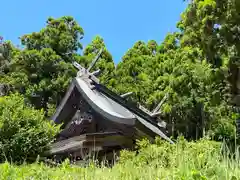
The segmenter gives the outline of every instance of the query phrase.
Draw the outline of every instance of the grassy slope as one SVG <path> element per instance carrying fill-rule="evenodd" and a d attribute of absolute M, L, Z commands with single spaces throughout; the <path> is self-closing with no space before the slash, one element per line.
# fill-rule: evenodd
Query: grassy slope
<path fill-rule="evenodd" d="M 48 167 L 43 164 L 37 164 L 17 166 L 11 165 L 7 163 L 0 165 L 0 179 L 11 179 L 15 180 L 20 179 L 85 179 L 121 179 L 125 180 L 132 179 L 175 179 L 215 179 L 226 180 L 236 179 L 240 176 L 239 161 L 233 158 L 226 157 L 226 155 L 221 155 L 220 150 L 224 147 L 217 143 L 206 140 L 202 140 L 196 143 L 192 142 L 187 142 L 184 140 L 179 140 L 176 145 L 170 145 L 161 141 L 157 141 L 155 145 L 151 145 L 146 141 L 141 141 L 140 145 L 141 147 L 139 154 L 137 156 L 132 152 L 123 151 L 119 163 L 112 168 L 102 168 L 91 165 L 87 168 L 83 168 L 70 166 L 67 162 L 62 164 L 60 167 L 52 168 Z"/>

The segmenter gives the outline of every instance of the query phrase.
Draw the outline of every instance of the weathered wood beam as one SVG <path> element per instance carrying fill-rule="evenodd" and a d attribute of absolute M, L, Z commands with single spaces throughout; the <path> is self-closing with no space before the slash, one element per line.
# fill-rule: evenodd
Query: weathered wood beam
<path fill-rule="evenodd" d="M 162 112 L 158 112 L 154 113 L 151 113 L 150 116 L 152 117 L 156 117 L 162 114 L 160 113 Z"/>
<path fill-rule="evenodd" d="M 162 112 L 157 112 L 153 113 L 151 112 L 147 109 L 141 105 L 139 105 L 139 108 L 150 116 L 152 117 L 156 117 L 162 114 L 160 113 Z"/>
<path fill-rule="evenodd" d="M 100 80 L 95 76 L 91 74 L 90 74 L 89 78 L 93 81 L 98 84 L 100 83 Z"/>
<path fill-rule="evenodd" d="M 133 94 L 133 92 L 127 92 L 129 93 L 122 94 L 121 97 L 124 98 L 125 98 Z"/>
<path fill-rule="evenodd" d="M 94 60 L 93 60 L 87 70 L 89 73 L 90 71 L 94 66 L 99 59 L 101 54 L 102 54 L 103 50 L 103 48 L 101 48 Z"/>
<path fill-rule="evenodd" d="M 99 69 L 91 73 L 91 75 L 98 76 L 101 72 L 101 70 Z"/>
<path fill-rule="evenodd" d="M 103 133 L 94 133 L 86 134 L 74 137 L 54 143 L 50 146 L 50 150 L 45 153 L 46 154 L 59 154 L 69 152 L 73 152 L 82 148 L 89 148 L 93 150 L 94 151 L 93 147 L 94 148 L 95 146 L 98 150 L 104 147 L 108 147 L 120 145 L 129 144 L 130 139 L 129 138 L 114 132 L 107 132 Z"/>
<path fill-rule="evenodd" d="M 168 97 L 168 94 L 165 94 L 165 96 L 163 98 L 157 106 L 152 112 L 153 113 L 155 113 L 159 111 L 161 107 Z"/>
<path fill-rule="evenodd" d="M 158 122 L 158 126 L 164 128 L 166 128 L 167 124 L 165 121 L 160 121 L 162 122 Z"/>
<path fill-rule="evenodd" d="M 84 69 L 86 69 L 79 64 L 80 63 L 74 62 L 73 62 L 74 67 L 75 67 L 80 71 Z"/>
<path fill-rule="evenodd" d="M 80 63 L 74 62 L 73 61 L 73 65 L 79 70 L 78 74 L 79 72 L 82 76 L 84 74 L 89 76 L 90 79 L 97 83 L 99 83 L 99 79 L 95 76 L 97 76 L 102 72 L 99 70 L 95 71 L 91 73 L 90 72 L 90 71 L 98 60 L 99 60 L 100 56 L 103 51 L 103 49 L 100 49 L 99 53 L 97 55 L 90 65 L 88 69 L 86 69 L 79 64 Z"/>
<path fill-rule="evenodd" d="M 139 109 L 140 109 L 146 113 L 150 115 L 151 115 L 151 113 L 148 109 L 141 105 L 139 105 Z"/>

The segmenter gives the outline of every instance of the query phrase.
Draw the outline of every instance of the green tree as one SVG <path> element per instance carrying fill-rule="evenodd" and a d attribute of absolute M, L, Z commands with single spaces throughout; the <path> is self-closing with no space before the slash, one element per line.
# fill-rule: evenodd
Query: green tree
<path fill-rule="evenodd" d="M 83 56 L 82 57 L 78 57 L 78 61 L 82 66 L 87 68 L 98 53 L 101 50 L 99 49 L 103 49 L 103 51 L 101 55 L 100 54 L 100 58 L 96 64 L 91 71 L 100 70 L 101 72 L 100 76 L 99 76 L 101 83 L 102 83 L 108 86 L 108 82 L 114 74 L 115 67 L 114 62 L 112 56 L 108 50 L 107 50 L 106 46 L 102 37 L 98 36 L 96 36 L 92 41 L 91 43 L 87 45 L 83 52 Z"/>
<path fill-rule="evenodd" d="M 220 68 L 223 70 L 231 84 L 232 88 L 231 88 L 233 96 L 237 94 L 238 89 L 236 84 L 238 71 L 239 67 L 240 45 L 239 36 L 240 38 L 240 29 L 239 25 L 240 15 L 240 2 L 236 0 L 225 0 L 221 1 L 217 0 L 193 0 L 189 5 L 182 15 L 181 21 L 177 24 L 182 33 L 181 44 L 183 46 L 195 46 L 201 48 L 208 62 L 212 64 L 216 68 Z"/>
<path fill-rule="evenodd" d="M 72 63 L 77 55 L 77 51 L 83 47 L 78 40 L 83 39 L 83 30 L 72 17 L 67 17 L 66 16 L 56 19 L 50 17 L 47 21 L 47 26 L 40 31 L 25 35 L 21 37 L 21 41 L 25 48 L 21 51 L 13 52 L 14 55 L 11 60 L 10 71 L 0 80 L 12 86 L 14 90 L 26 95 L 29 101 L 37 108 L 44 108 L 46 111 L 49 104 L 57 105 L 63 96 L 68 85 L 72 78 L 76 75 L 76 71 L 72 65 Z"/>
<path fill-rule="evenodd" d="M 111 80 L 111 85 L 115 91 L 119 93 L 119 94 L 123 94 L 127 92 L 131 92 L 135 93 L 129 98 L 133 101 L 141 103 L 145 106 L 145 100 L 149 94 L 149 90 L 151 89 L 151 79 L 145 72 L 145 68 L 148 68 L 144 65 L 151 59 L 155 56 L 157 49 L 157 44 L 156 42 L 152 40 L 147 43 L 140 41 L 136 42 L 132 48 L 128 50 L 124 56 L 122 58 L 122 62 L 121 62 L 117 65 L 115 74 L 115 78 Z"/>
<path fill-rule="evenodd" d="M 232 140 L 234 136 L 233 130 L 234 126 L 233 118 L 235 116 L 230 107 L 231 95 L 236 96 L 240 91 L 237 84 L 240 78 L 239 74 L 239 55 L 240 51 L 239 38 L 240 3 L 236 0 L 192 0 L 182 15 L 177 27 L 181 31 L 167 34 L 163 42 L 159 44 L 153 40 L 148 42 L 138 41 L 124 55 L 121 62 L 115 67 L 112 56 L 106 47 L 103 38 L 96 36 L 84 50 L 82 57 L 76 52 L 82 48 L 79 42 L 83 35 L 83 29 L 70 17 L 64 17 L 57 19 L 49 18 L 46 27 L 39 32 L 23 36 L 21 40 L 25 48 L 21 50 L 15 49 L 11 50 L 10 64 L 5 72 L 0 77 L 0 82 L 11 85 L 16 90 L 24 94 L 35 107 L 47 109 L 51 106 L 58 104 L 72 78 L 77 74 L 71 63 L 75 61 L 87 68 L 101 48 L 104 48 L 100 58 L 92 70 L 101 69 L 100 81 L 119 94 L 130 92 L 134 93 L 129 99 L 144 105 L 151 111 L 167 93 L 169 98 L 162 107 L 163 118 L 171 124 L 176 135 L 183 133 L 186 137 L 193 138 L 209 133 L 213 138 L 220 140 L 223 136 Z"/>
<path fill-rule="evenodd" d="M 53 141 L 55 136 L 59 131 L 59 126 L 54 125 L 49 121 L 45 119 L 43 111 L 35 110 L 29 106 L 25 104 L 24 97 L 18 94 L 13 94 L 9 96 L 0 97 L 0 161 L 2 162 L 6 160 L 10 162 L 18 163 L 22 163 L 23 161 L 36 160 L 37 156 L 43 154 L 48 148 L 49 144 Z"/>
<path fill-rule="evenodd" d="M 212 81 L 215 85 L 213 93 L 214 95 L 218 95 L 218 98 L 214 98 L 215 101 L 220 102 L 226 107 L 231 105 L 230 97 L 236 97 L 239 92 L 237 85 L 239 80 L 238 74 L 239 70 L 239 56 L 240 48 L 239 40 L 240 34 L 238 22 L 240 18 L 240 2 L 236 0 L 221 1 L 215 0 L 194 0 L 189 3 L 187 9 L 182 13 L 181 20 L 178 24 L 178 27 L 181 31 L 181 35 L 180 43 L 181 47 L 197 47 L 202 51 L 203 55 L 209 64 L 210 64 L 215 75 Z M 234 126 L 231 116 L 232 111 L 228 108 L 224 109 L 223 113 L 218 113 L 218 118 L 214 119 L 218 122 L 219 116 L 225 115 L 225 123 L 231 123 L 228 125 L 223 125 L 226 127 Z M 215 112 L 219 111 L 215 109 L 217 104 L 214 106 Z M 218 127 L 223 126 L 218 123 Z M 219 109 L 222 105 L 219 104 Z"/>

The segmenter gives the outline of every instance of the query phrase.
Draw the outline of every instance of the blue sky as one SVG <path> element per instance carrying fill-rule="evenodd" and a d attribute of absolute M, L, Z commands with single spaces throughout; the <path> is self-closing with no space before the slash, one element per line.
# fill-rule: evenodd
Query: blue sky
<path fill-rule="evenodd" d="M 114 57 L 114 61 L 117 63 L 128 49 L 132 47 L 135 42 L 139 40 L 147 41 L 153 39 L 158 42 L 162 41 L 168 32 L 172 32 L 176 30 L 176 22 L 180 19 L 180 15 L 186 7 L 186 3 L 181 0 L 109 0 L 69 0 L 65 1 L 53 0 L 43 0 L 39 1 L 29 0 L 5 0 L 0 3 L 1 8 L 0 13 L 1 20 L 0 31 L 0 35 L 4 37 L 5 40 L 11 40 L 16 45 L 20 45 L 19 37 L 25 34 L 38 31 L 46 25 L 45 22 L 49 16 L 56 18 L 66 15 L 73 16 L 84 30 L 85 35 L 82 43 L 84 47 L 97 35 L 99 35 L 104 38 L 105 43 L 108 49 Z"/>

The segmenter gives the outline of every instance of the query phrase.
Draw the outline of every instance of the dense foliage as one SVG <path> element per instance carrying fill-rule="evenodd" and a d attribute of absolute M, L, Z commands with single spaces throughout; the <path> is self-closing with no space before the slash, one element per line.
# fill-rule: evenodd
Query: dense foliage
<path fill-rule="evenodd" d="M 192 0 L 181 16 L 181 20 L 177 23 L 178 31 L 167 34 L 165 39 L 161 44 L 152 39 L 148 42 L 138 41 L 126 52 L 121 61 L 115 66 L 111 54 L 105 46 L 103 38 L 97 35 L 86 48 L 82 50 L 81 40 L 84 36 L 83 28 L 71 17 L 66 16 L 55 19 L 49 17 L 45 27 L 38 32 L 21 36 L 21 42 L 24 48 L 20 50 L 10 43 L 6 42 L 10 52 L 4 59 L 1 58 L 0 82 L 9 92 L 19 92 L 27 102 L 37 109 L 43 109 L 46 117 L 51 115 L 63 96 L 71 80 L 77 72 L 72 63 L 76 61 L 86 68 L 99 50 L 103 47 L 103 53 L 93 70 L 100 69 L 102 72 L 100 76 L 101 82 L 119 94 L 125 93 L 130 91 L 134 93 L 129 99 L 139 103 L 151 110 L 155 107 L 164 96 L 168 93 L 168 98 L 161 109 L 162 117 L 167 123 L 171 134 L 175 137 L 181 134 L 190 139 L 197 139 L 203 136 L 207 135 L 216 140 L 228 139 L 233 141 L 235 137 L 235 126 L 234 122 L 237 116 L 232 110 L 232 101 L 238 93 L 238 75 L 240 46 L 239 42 L 240 32 L 239 22 L 240 18 L 240 3 L 236 0 Z M 14 120 L 15 116 L 11 117 L 2 117 Z M 35 116 L 42 121 L 43 117 Z"/>
<path fill-rule="evenodd" d="M 235 0 L 222 1 L 214 0 L 194 0 L 189 3 L 187 8 L 183 13 L 180 20 L 177 25 L 179 32 L 168 34 L 163 42 L 159 44 L 152 40 L 146 43 L 141 41 L 137 42 L 123 57 L 121 62 L 116 67 L 116 76 L 110 81 L 111 85 L 117 92 L 122 92 L 131 91 L 135 92 L 134 100 L 144 105 L 150 109 L 153 109 L 166 93 L 169 95 L 168 101 L 163 106 L 162 111 L 165 117 L 164 118 L 170 126 L 174 136 L 181 133 L 190 138 L 197 138 L 207 134 L 217 140 L 225 138 L 233 141 L 235 134 L 234 121 L 237 116 L 232 110 L 231 106 L 240 100 L 236 98 L 239 91 L 237 85 L 239 80 L 238 76 L 239 58 L 239 22 L 238 24 L 240 8 L 239 2 Z"/>
<path fill-rule="evenodd" d="M 17 166 L 11 165 L 8 163 L 0 164 L 0 179 L 81 179 L 96 179 L 103 180 L 112 179 L 116 180 L 120 179 L 124 180 L 141 179 L 143 180 L 148 179 L 168 179 L 181 180 L 185 179 L 190 180 L 204 180 L 211 179 L 215 180 L 222 179 L 236 180 L 240 175 L 239 166 L 240 164 L 238 158 L 229 157 L 227 153 L 223 154 L 220 153 L 221 149 L 224 149 L 225 145 L 204 139 L 196 143 L 187 141 L 180 138 L 175 146 L 168 143 L 157 140 L 156 145 L 151 145 L 146 141 L 139 142 L 140 150 L 136 156 L 134 152 L 128 152 L 126 151 L 122 152 L 119 163 L 110 169 L 103 166 L 97 166 L 92 163 L 87 168 L 71 165 L 67 161 L 59 166 L 50 168 L 42 163 L 37 163 L 29 165 Z"/>
<path fill-rule="evenodd" d="M 58 131 L 59 127 L 54 125 L 44 117 L 43 111 L 35 110 L 25 104 L 23 97 L 17 94 L 14 94 L 10 96 L 0 97 L 0 162 L 8 161 L 11 162 L 22 162 L 26 160 L 32 160 L 28 158 L 36 159 L 38 155 L 42 154 L 44 151 L 48 150 L 48 146 L 52 141 Z"/>

